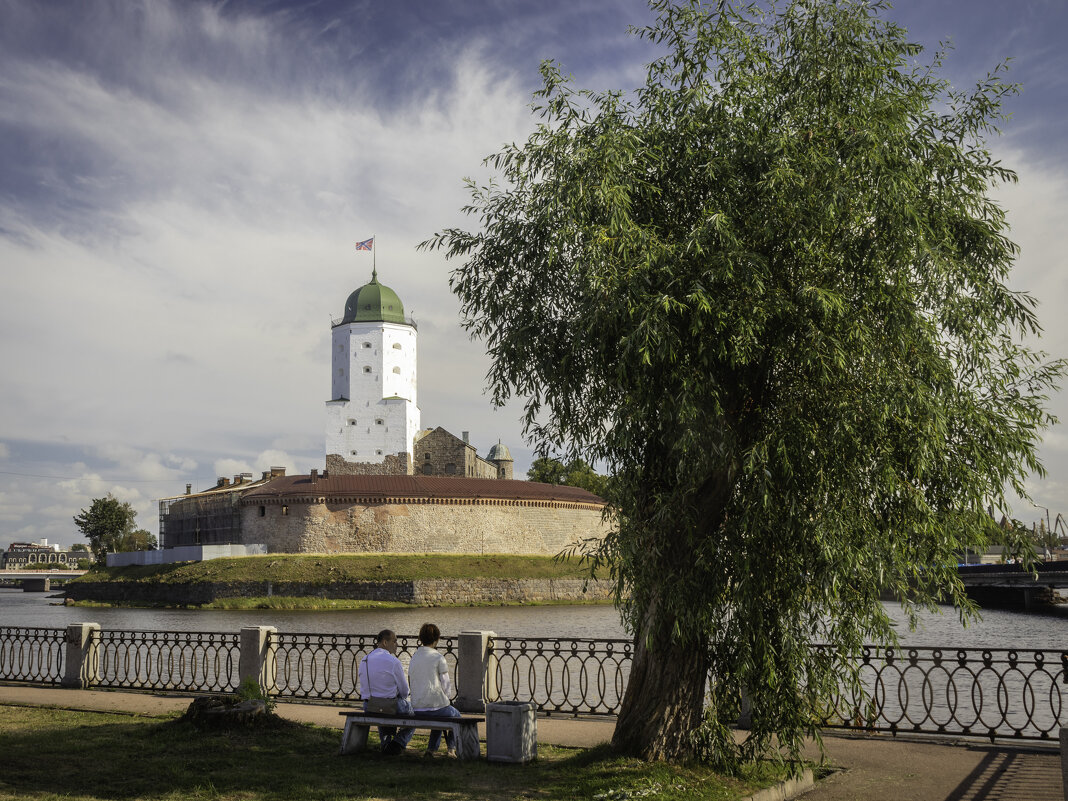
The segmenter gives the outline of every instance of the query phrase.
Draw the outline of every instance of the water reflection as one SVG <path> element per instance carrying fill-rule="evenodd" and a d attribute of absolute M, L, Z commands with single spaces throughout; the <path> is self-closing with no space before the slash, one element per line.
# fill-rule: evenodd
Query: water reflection
<path fill-rule="evenodd" d="M 447 636 L 474 629 L 492 630 L 504 638 L 626 638 L 617 610 L 608 605 L 570 605 L 298 611 L 255 610 L 227 611 L 66 607 L 42 594 L 0 588 L 0 625 L 57 628 L 83 621 L 98 622 L 103 629 L 235 632 L 245 626 L 271 625 L 283 632 L 337 634 L 369 634 L 386 627 L 413 636 L 423 622 L 434 621 Z M 1062 649 L 1068 641 L 1068 608 L 1062 607 L 1027 613 L 993 609 L 983 611 L 983 619 L 963 629 L 956 610 L 944 606 L 939 614 L 923 613 L 919 629 L 910 632 L 899 604 L 886 604 L 898 627 L 900 640 L 904 645 L 942 647 L 1046 649 Z"/>

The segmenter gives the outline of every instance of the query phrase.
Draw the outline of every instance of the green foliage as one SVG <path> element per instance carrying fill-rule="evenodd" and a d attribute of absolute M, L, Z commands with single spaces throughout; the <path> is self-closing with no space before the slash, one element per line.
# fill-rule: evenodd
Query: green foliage
<path fill-rule="evenodd" d="M 544 63 L 534 108 L 543 120 L 525 143 L 508 145 L 487 160 L 502 178 L 485 186 L 468 183 L 477 230 L 446 229 L 425 243 L 462 262 L 450 277 L 469 331 L 484 340 L 493 361 L 488 378 L 494 401 L 524 397 L 526 433 L 542 453 L 583 454 L 609 468 L 617 527 L 595 556 L 614 570 L 620 603 L 640 646 L 614 741 L 622 749 L 650 758 L 681 758 L 695 750 L 729 767 L 771 750 L 797 757 L 805 734 L 817 736 L 816 709 L 842 682 L 858 686 L 849 653 L 895 637 L 879 596 L 892 592 L 909 611 L 948 600 L 973 613 L 956 572 L 956 553 L 983 545 L 995 527 L 984 507 L 1007 508 L 1006 487 L 1025 498 L 1024 478 L 1042 470 L 1035 452 L 1042 430 L 1055 422 L 1042 405 L 1066 368 L 1023 343 L 1039 333 L 1034 299 L 1007 286 L 1016 248 L 991 189 L 1016 175 L 991 157 L 984 140 L 996 130 L 1003 98 L 1014 91 L 997 68 L 968 92 L 955 91 L 941 76 L 942 51 L 925 64 L 903 29 L 885 20 L 886 6 L 857 0 L 796 0 L 774 8 L 652 0 L 657 22 L 636 32 L 661 48 L 643 86 L 633 93 L 577 91 L 554 63 Z M 752 736 L 736 747 L 728 726 L 743 687 L 752 701 Z M 701 691 L 705 666 L 715 675 L 717 704 L 696 740 Z M 679 677 L 679 664 L 699 668 Z"/>
<path fill-rule="evenodd" d="M 528 480 L 542 483 L 580 487 L 604 499 L 608 490 L 609 479 L 596 473 L 586 461 L 578 457 L 571 459 L 566 465 L 558 459 L 549 457 L 536 458 L 527 473 Z"/>
<path fill-rule="evenodd" d="M 86 558 L 78 558 L 76 565 L 77 570 L 88 570 L 91 564 L 90 560 Z"/>
<path fill-rule="evenodd" d="M 94 499 L 88 510 L 83 509 L 74 518 L 75 525 L 89 541 L 89 547 L 97 563 L 103 564 L 108 553 L 148 549 L 156 547 L 156 538 L 146 530 L 135 528 L 136 512 L 129 503 L 119 501 L 109 492 L 104 498 Z"/>
<path fill-rule="evenodd" d="M 69 550 L 72 552 L 88 552 L 88 547 L 83 543 L 74 543 Z"/>
<path fill-rule="evenodd" d="M 256 700 L 263 701 L 267 712 L 271 713 L 275 710 L 276 700 L 264 691 L 258 681 L 250 676 L 247 676 L 241 683 L 236 694 L 239 701 Z"/>

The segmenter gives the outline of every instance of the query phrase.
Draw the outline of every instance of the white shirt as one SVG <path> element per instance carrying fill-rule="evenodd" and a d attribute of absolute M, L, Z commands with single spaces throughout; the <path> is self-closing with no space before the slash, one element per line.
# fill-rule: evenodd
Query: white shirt
<path fill-rule="evenodd" d="M 384 649 L 376 648 L 358 664 L 358 675 L 360 686 L 361 698 L 366 699 L 371 697 L 384 698 L 407 698 L 410 691 L 400 660 Z"/>
<path fill-rule="evenodd" d="M 437 650 L 427 646 L 420 646 L 411 658 L 408 670 L 408 677 L 412 695 L 412 707 L 414 711 L 436 710 L 450 705 L 448 693 L 452 690 L 446 660 Z"/>

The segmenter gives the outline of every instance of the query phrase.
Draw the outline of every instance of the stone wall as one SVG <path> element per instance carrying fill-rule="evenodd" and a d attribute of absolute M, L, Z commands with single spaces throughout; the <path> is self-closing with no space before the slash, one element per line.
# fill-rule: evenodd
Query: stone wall
<path fill-rule="evenodd" d="M 477 449 L 439 426 L 416 440 L 413 448 L 414 454 L 413 462 L 415 474 L 431 476 L 450 476 L 495 479 L 501 478 L 497 465 L 478 456 Z"/>
<path fill-rule="evenodd" d="M 404 553 L 533 554 L 554 555 L 573 543 L 591 538 L 602 538 L 606 532 L 599 508 L 576 504 L 536 501 L 488 501 L 450 502 L 439 501 L 424 503 L 390 503 L 376 504 L 295 502 L 245 506 L 242 510 L 242 536 L 246 543 L 265 543 L 270 552 L 307 553 L 384 552 Z"/>
<path fill-rule="evenodd" d="M 367 462 L 349 462 L 343 456 L 336 454 L 327 454 L 325 466 L 327 472 L 339 475 L 412 475 L 412 461 L 411 454 L 404 452 L 396 454 L 386 454 L 381 463 Z"/>
<path fill-rule="evenodd" d="M 406 581 L 309 583 L 305 582 L 203 582 L 192 584 L 170 584 L 128 581 L 102 582 L 77 581 L 67 584 L 66 595 L 70 600 L 175 605 L 201 605 L 225 598 L 302 597 L 362 600 L 405 603 L 424 606 L 509 603 L 515 602 L 610 600 L 614 583 L 604 580 L 562 579 L 485 579 L 441 579 Z"/>

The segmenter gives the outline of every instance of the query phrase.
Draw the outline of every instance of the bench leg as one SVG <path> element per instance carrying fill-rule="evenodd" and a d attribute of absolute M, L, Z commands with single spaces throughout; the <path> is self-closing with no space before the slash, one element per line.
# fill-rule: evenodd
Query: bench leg
<path fill-rule="evenodd" d="M 359 752 L 366 749 L 370 726 L 353 723 L 351 720 L 347 720 L 344 727 L 341 741 L 340 754 L 345 755 Z"/>
<path fill-rule="evenodd" d="M 457 758 L 461 760 L 477 760 L 480 756 L 480 744 L 477 724 L 463 724 L 457 726 L 456 749 Z"/>

